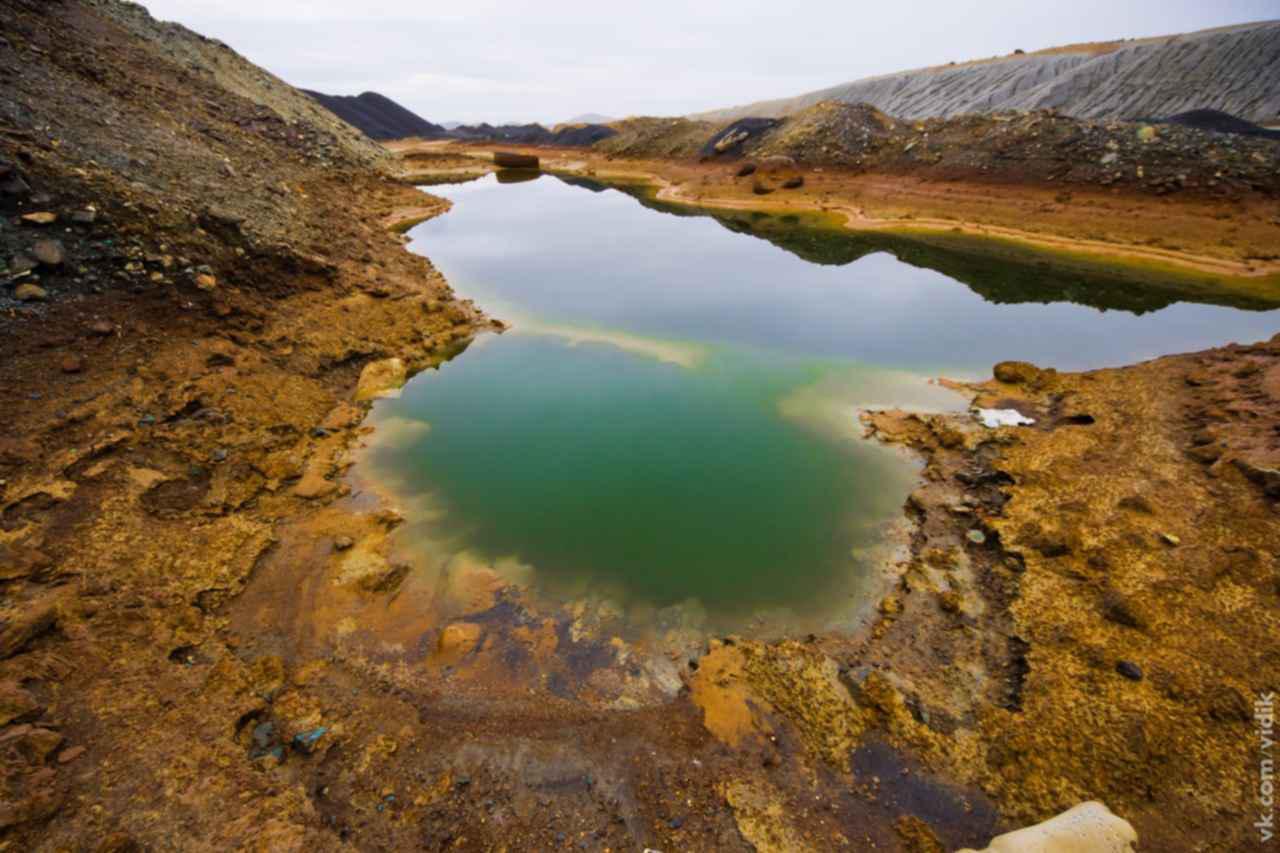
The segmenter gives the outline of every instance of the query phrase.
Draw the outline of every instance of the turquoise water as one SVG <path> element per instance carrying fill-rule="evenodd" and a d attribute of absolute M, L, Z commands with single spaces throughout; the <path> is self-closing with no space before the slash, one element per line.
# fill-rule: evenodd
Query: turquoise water
<path fill-rule="evenodd" d="M 1122 287 L 930 255 L 925 260 L 965 280 L 896 259 L 893 250 L 918 263 L 909 251 L 764 222 L 664 215 L 617 191 L 594 192 L 545 176 L 527 183 L 500 185 L 493 178 L 430 190 L 455 200 L 452 212 L 412 230 L 413 248 L 429 256 L 459 292 L 514 327 L 503 336 L 486 336 L 441 369 L 416 376 L 399 398 L 378 403 L 369 467 L 399 493 L 429 506 L 422 538 L 428 558 L 444 563 L 456 553 L 525 567 L 537 588 L 562 598 L 599 593 L 624 604 L 657 607 L 691 601 L 726 624 L 778 608 L 799 615 L 845 612 L 856 603 L 887 524 L 897 519 L 915 473 L 913 462 L 860 437 L 857 409 L 864 406 L 954 407 L 963 401 L 926 381 L 931 375 L 980 376 L 1001 358 L 1021 358 L 1068 368 L 1091 367 L 1273 334 L 1277 313 L 1177 302 L 1146 291 L 1138 302 Z M 1028 291 L 1035 299 L 1073 297 L 1093 305 L 1017 301 Z M 768 241 L 745 233 L 760 225 Z"/>

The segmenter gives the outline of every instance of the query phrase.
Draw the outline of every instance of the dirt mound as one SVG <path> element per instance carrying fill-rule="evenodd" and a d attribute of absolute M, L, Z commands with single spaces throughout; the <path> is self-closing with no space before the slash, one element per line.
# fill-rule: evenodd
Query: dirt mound
<path fill-rule="evenodd" d="M 822 102 L 786 120 L 774 131 L 748 146 L 752 155 L 764 156 L 777 155 L 790 156 L 799 163 L 831 163 L 852 162 L 878 151 L 901 124 L 868 104 L 845 104 L 837 102 Z"/>
<path fill-rule="evenodd" d="M 447 132 L 443 127 L 423 119 L 393 100 L 374 92 L 366 92 L 357 96 L 335 96 L 309 90 L 301 90 L 348 123 L 360 130 L 372 139 L 383 140 L 410 138 L 434 139 L 443 138 Z"/>
<path fill-rule="evenodd" d="M 1280 140 L 1280 131 L 1261 127 L 1253 123 L 1217 110 L 1200 109 L 1182 113 L 1158 120 L 1154 123 L 1179 125 L 1212 132 L 1245 135 Z"/>
<path fill-rule="evenodd" d="M 689 158 L 697 156 L 708 142 L 723 126 L 714 123 L 678 118 L 634 117 L 615 123 L 612 127 L 617 131 L 616 135 L 596 145 L 596 149 L 610 155 L 639 158 Z"/>

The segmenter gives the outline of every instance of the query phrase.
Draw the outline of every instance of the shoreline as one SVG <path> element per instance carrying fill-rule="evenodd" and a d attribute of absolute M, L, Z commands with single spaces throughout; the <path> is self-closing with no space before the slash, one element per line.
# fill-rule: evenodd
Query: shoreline
<path fill-rule="evenodd" d="M 884 233 L 907 237 L 959 234 L 977 241 L 1004 241 L 1048 256 L 1083 257 L 1121 273 L 1224 279 L 1223 286 L 1233 291 L 1272 296 L 1280 303 L 1280 260 L 1229 258 L 1189 250 L 1094 239 L 1078 234 L 1034 230 L 999 223 L 912 215 L 878 215 L 875 202 L 858 203 L 815 196 L 808 183 L 798 190 L 773 190 L 766 198 L 743 194 L 741 188 L 723 180 L 704 181 L 709 174 L 722 178 L 732 173 L 733 163 L 709 165 L 602 157 L 589 150 L 548 149 L 531 146 L 495 146 L 541 157 L 545 173 L 594 180 L 610 185 L 645 186 L 655 200 L 701 209 L 759 211 L 777 215 L 801 213 L 830 217 L 849 233 Z M 416 152 L 439 152 L 484 164 L 491 146 L 481 149 L 469 143 L 404 142 L 387 145 L 390 150 L 402 156 Z M 811 184 L 816 174 L 831 181 L 836 190 L 857 190 L 859 184 L 900 181 L 911 184 L 914 179 L 798 167 Z M 956 183 L 967 191 L 970 187 L 996 210 L 1022 193 L 1046 194 L 1050 188 Z M 498 170 L 490 164 L 481 170 L 474 165 L 435 172 L 420 166 L 408 177 L 470 180 Z M 1167 206 L 1165 201 L 1137 194 L 1107 199 L 1151 205 L 1153 210 Z M 1211 243 L 1218 235 L 1207 231 L 1202 240 Z M 1160 239 L 1156 233 L 1146 239 Z"/>

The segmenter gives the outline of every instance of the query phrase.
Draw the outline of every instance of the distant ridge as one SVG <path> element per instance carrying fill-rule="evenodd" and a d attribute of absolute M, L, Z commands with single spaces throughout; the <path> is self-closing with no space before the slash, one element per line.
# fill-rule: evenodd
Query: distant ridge
<path fill-rule="evenodd" d="M 907 120 L 1051 108 L 1077 118 L 1120 119 L 1177 114 L 1202 109 L 1218 110 L 1255 123 L 1270 124 L 1280 120 L 1280 21 L 1268 21 L 1164 37 L 1074 45 L 965 63 L 957 63 L 866 78 L 790 98 L 766 101 L 698 114 L 692 118 L 723 122 L 749 117 L 783 118 L 825 101 L 867 103 L 890 115 Z"/>
<path fill-rule="evenodd" d="M 305 93 L 345 121 L 375 140 L 386 140 L 416 137 L 429 139 L 442 138 L 448 133 L 443 126 L 429 122 L 387 97 L 373 92 L 366 92 L 357 96 L 336 96 L 303 89 Z"/>

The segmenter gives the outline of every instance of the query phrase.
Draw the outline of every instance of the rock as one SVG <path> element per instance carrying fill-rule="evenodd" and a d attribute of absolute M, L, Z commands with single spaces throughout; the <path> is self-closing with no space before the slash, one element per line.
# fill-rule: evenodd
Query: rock
<path fill-rule="evenodd" d="M 881 600 L 878 606 L 879 612 L 886 616 L 894 616 L 902 612 L 902 604 L 900 599 L 894 595 L 888 595 Z"/>
<path fill-rule="evenodd" d="M 796 176 L 789 179 L 782 184 L 783 189 L 797 189 L 803 187 L 805 182 L 803 176 Z"/>
<path fill-rule="evenodd" d="M 348 550 L 354 546 L 354 542 L 352 538 L 348 536 L 339 536 L 334 541 L 334 549 L 338 551 L 344 551 Z"/>
<path fill-rule="evenodd" d="M 373 362 L 365 366 L 358 381 L 355 398 L 357 402 L 368 401 L 393 394 L 407 382 L 407 372 L 404 364 L 398 357 Z"/>
<path fill-rule="evenodd" d="M 432 663 L 438 666 L 453 666 L 478 646 L 482 632 L 481 625 L 470 622 L 455 622 L 443 628 L 438 637 L 435 651 L 432 657 Z"/>
<path fill-rule="evenodd" d="M 210 351 L 205 360 L 207 366 L 214 367 L 230 366 L 235 364 L 239 350 L 234 344 L 226 340 L 218 339 L 211 342 Z"/>
<path fill-rule="evenodd" d="M 1236 468 L 1249 480 L 1262 488 L 1266 496 L 1273 498 L 1280 498 L 1280 469 L 1261 466 L 1244 459 L 1238 458 L 1232 460 Z"/>
<path fill-rule="evenodd" d="M 318 743 L 328 731 L 327 727 L 320 726 L 295 735 L 292 741 L 294 748 L 306 754 L 311 754 L 315 749 Z"/>
<path fill-rule="evenodd" d="M 217 289 L 217 279 L 213 275 L 205 274 L 198 274 L 195 279 L 195 286 L 202 291 L 209 292 Z"/>
<path fill-rule="evenodd" d="M 968 541 L 976 545 L 982 545 L 986 543 L 987 539 L 986 535 L 982 530 L 974 528 L 976 529 L 971 529 L 965 534 Z"/>
<path fill-rule="evenodd" d="M 42 707 L 31 694 L 24 689 L 15 681 L 0 682 L 0 726 L 6 726 L 13 723 L 27 721 L 38 718 L 43 711 Z"/>
<path fill-rule="evenodd" d="M 112 335 L 115 331 L 115 327 L 108 320 L 98 320 L 89 325 L 88 331 L 94 335 L 104 337 Z"/>
<path fill-rule="evenodd" d="M 73 223 L 83 225 L 90 225 L 95 223 L 98 215 L 96 210 L 92 208 L 85 209 L 72 212 L 71 219 Z"/>
<path fill-rule="evenodd" d="M 939 606 L 944 612 L 953 613 L 957 613 L 961 611 L 962 597 L 957 591 L 949 590 L 939 594 Z"/>
<path fill-rule="evenodd" d="M 13 748 L 31 764 L 37 766 L 43 765 L 51 754 L 60 747 L 64 739 L 62 735 L 48 729 L 25 724 L 8 729 L 0 738 L 0 749 L 7 751 Z"/>
<path fill-rule="evenodd" d="M 82 372 L 84 368 L 84 361 L 80 356 L 73 354 L 67 354 L 61 361 L 60 366 L 63 373 L 70 374 L 74 374 Z"/>
<path fill-rule="evenodd" d="M 74 761 L 86 752 L 86 747 L 79 745 L 63 750 L 57 757 L 58 763 L 63 765 L 68 764 Z"/>
<path fill-rule="evenodd" d="M 56 240 L 40 240 L 32 248 L 32 254 L 39 263 L 47 267 L 59 267 L 65 262 L 66 256 L 65 250 L 61 242 Z"/>
<path fill-rule="evenodd" d="M 494 151 L 493 156 L 493 163 L 501 168 L 537 169 L 541 165 L 537 156 L 508 152 Z"/>
<path fill-rule="evenodd" d="M 1173 547 L 1177 547 L 1181 542 L 1180 538 L 1173 534 L 1165 532 L 1160 532 L 1160 538 L 1164 543 Z"/>
<path fill-rule="evenodd" d="M 18 286 L 14 292 L 14 298 L 22 302 L 43 301 L 47 299 L 48 293 L 41 287 L 34 284 L 26 283 Z"/>
<path fill-rule="evenodd" d="M 999 381 L 1010 384 L 1029 384 L 1039 378 L 1041 371 L 1034 365 L 1027 362 L 1017 361 L 1005 361 L 995 365 L 993 369 L 994 378 Z"/>
<path fill-rule="evenodd" d="M 14 256 L 13 260 L 9 263 L 10 272 L 16 276 L 35 270 L 38 264 L 36 260 L 24 254 L 19 254 Z"/>
<path fill-rule="evenodd" d="M 1127 679 L 1134 681 L 1139 681 L 1144 677 L 1141 669 L 1136 663 L 1125 660 L 1117 661 L 1116 668 L 1117 673 Z"/>
<path fill-rule="evenodd" d="M 1145 125 L 1138 129 L 1137 135 L 1139 140 L 1144 143 L 1149 143 L 1154 141 L 1158 135 L 1157 129 L 1153 126 L 1149 125 Z"/>
<path fill-rule="evenodd" d="M 325 497 L 336 491 L 338 487 L 335 483 L 327 479 L 321 471 L 309 467 L 292 491 L 296 496 L 309 500 Z"/>
<path fill-rule="evenodd" d="M 771 171 L 776 171 L 784 169 L 794 169 L 796 166 L 796 162 L 793 158 L 783 155 L 775 155 L 764 158 L 761 162 L 761 167 L 766 170 Z"/>
<path fill-rule="evenodd" d="M 15 172 L 0 180 L 0 193 L 13 198 L 20 198 L 28 196 L 32 190 L 29 185 L 21 175 Z"/>
<path fill-rule="evenodd" d="M 746 177 L 756 173 L 757 167 L 755 163 L 748 162 L 743 164 L 736 172 L 736 177 Z"/>
<path fill-rule="evenodd" d="M 45 226 L 53 224 L 57 221 L 57 214 L 52 212 L 34 212 L 21 215 L 21 221 L 26 224 L 40 226 Z"/>
<path fill-rule="evenodd" d="M 982 853 L 1098 853 L 1131 853 L 1138 837 L 1131 824 L 1115 815 L 1102 803 L 1094 801 L 1080 804 L 1057 816 L 1039 824 L 996 837 Z M 958 853 L 976 853 L 965 848 Z"/>

